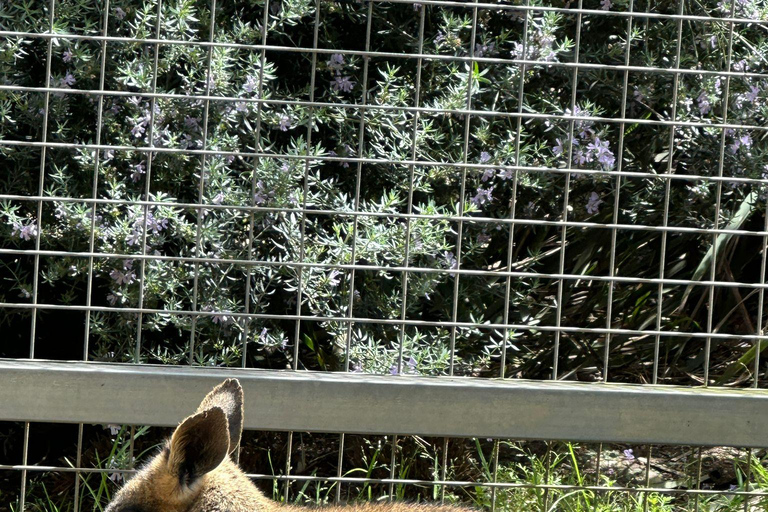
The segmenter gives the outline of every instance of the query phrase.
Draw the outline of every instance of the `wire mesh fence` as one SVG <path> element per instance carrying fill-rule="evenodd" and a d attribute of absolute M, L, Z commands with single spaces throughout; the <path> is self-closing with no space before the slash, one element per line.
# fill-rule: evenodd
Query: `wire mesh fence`
<path fill-rule="evenodd" d="M 0 179 L 1 357 L 198 365 L 392 374 L 465 376 L 765 388 L 763 317 L 768 219 L 766 215 L 766 69 L 768 6 L 764 1 L 609 0 L 484 2 L 381 0 L 354 1 L 54 0 L 1 4 L 0 156 L 6 171 Z M 617 447 L 406 437 L 370 438 L 286 433 L 275 446 L 243 460 L 287 502 L 389 497 L 468 501 L 494 509 L 589 510 L 733 510 L 764 506 L 765 472 L 762 451 L 669 447 Z M 99 507 L 123 472 L 134 468 L 136 432 L 157 439 L 140 427 L 121 427 L 108 435 L 92 425 L 75 428 L 74 453 L 35 459 L 35 424 L 9 424 L 0 434 L 9 441 L 0 498 L 16 511 L 58 501 L 77 510 Z"/>
<path fill-rule="evenodd" d="M 744 488 L 715 489 L 739 472 L 749 472 L 747 449 L 702 449 L 686 446 L 657 446 L 575 445 L 561 447 L 546 443 L 504 441 L 496 446 L 493 442 L 451 439 L 447 452 L 443 452 L 443 439 L 400 436 L 395 446 L 391 437 L 346 436 L 345 442 L 347 454 L 340 469 L 335 464 L 320 471 L 307 457 L 311 452 L 335 460 L 339 447 L 339 435 L 298 433 L 294 435 L 290 476 L 280 471 L 248 474 L 275 500 L 287 499 L 289 503 L 333 502 L 337 493 L 342 501 L 386 497 L 439 501 L 442 495 L 451 501 L 458 500 L 474 501 L 478 506 L 503 510 L 574 510 L 595 508 L 599 510 L 641 510 L 646 500 L 650 510 L 693 510 L 698 502 L 700 509 L 742 510 L 748 501 L 747 509 L 761 510 L 766 498 L 764 490 L 745 492 Z M 70 487 L 76 470 L 84 482 L 80 498 L 83 508 L 90 511 L 98 502 L 97 491 L 104 480 L 111 487 L 130 477 L 132 470 L 84 464 L 78 469 L 68 466 L 29 465 L 25 467 L 31 474 L 34 488 Z M 258 432 L 248 438 L 252 445 L 270 446 L 269 456 L 275 465 L 286 466 L 287 433 Z M 241 454 L 242 465 L 264 467 L 268 454 L 256 452 Z M 117 429 L 114 439 L 122 457 L 129 451 L 130 431 Z M 146 440 L 146 428 L 139 428 L 135 446 L 136 450 L 152 450 L 153 440 Z M 394 457 L 398 466 L 393 478 L 389 470 L 376 464 L 376 457 L 388 459 Z M 488 465 L 477 467 L 457 461 L 470 451 Z M 86 440 L 100 437 L 103 426 L 85 427 Z M 3 471 L 12 481 L 17 479 L 19 466 L 2 465 Z M 51 425 L 32 424 L 32 433 L 44 436 Z M 410 472 L 431 471 L 430 479 L 410 478 Z M 751 472 L 749 478 L 755 487 L 761 485 L 763 476 Z M 65 435 L 74 440 L 78 429 L 70 425 Z M 445 476 L 441 476 L 443 457 L 451 464 Z M 549 472 L 548 484 L 536 479 Z M 497 456 L 502 462 L 497 471 L 493 466 Z M 752 469 L 760 467 L 759 461 L 753 459 Z M 698 478 L 703 483 L 699 489 L 694 483 Z M 63 457 L 75 457 L 74 450 Z"/>

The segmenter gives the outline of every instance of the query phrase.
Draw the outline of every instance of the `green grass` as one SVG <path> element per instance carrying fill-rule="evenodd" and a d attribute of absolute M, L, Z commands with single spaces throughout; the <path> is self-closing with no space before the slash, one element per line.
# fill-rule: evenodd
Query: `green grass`
<path fill-rule="evenodd" d="M 599 478 L 599 491 L 592 489 L 572 489 L 567 487 L 595 487 L 595 474 L 586 477 L 582 467 L 584 463 L 577 454 L 578 446 L 571 443 L 564 443 L 552 448 L 546 455 L 542 456 L 527 452 L 522 453 L 524 462 L 500 465 L 497 471 L 497 481 L 521 484 L 519 488 L 497 489 L 496 494 L 496 510 L 512 512 L 529 511 L 564 512 L 666 512 L 690 510 L 728 512 L 745 511 L 745 496 L 729 494 L 700 495 L 697 502 L 696 496 L 682 492 L 651 492 L 645 493 L 610 489 L 614 487 L 632 487 L 626 482 L 620 482 L 601 474 Z M 765 492 L 768 488 L 768 471 L 765 458 L 761 459 L 752 454 L 750 462 L 751 483 L 747 490 L 746 479 L 746 459 L 732 460 L 737 480 L 730 490 Z M 475 504 L 485 509 L 491 509 L 492 489 L 477 487 L 475 491 Z M 478 460 L 486 478 L 493 481 L 493 474 L 478 442 Z M 751 497 L 748 511 L 767 510 L 768 502 L 765 497 Z M 566 488 L 549 488 L 533 487 L 546 484 Z M 695 488 L 694 479 L 686 483 L 686 488 Z M 695 474 L 695 465 L 688 465 L 692 478 Z M 515 445 L 508 445 L 514 449 L 523 450 Z M 658 488 L 651 483 L 650 488 Z"/>

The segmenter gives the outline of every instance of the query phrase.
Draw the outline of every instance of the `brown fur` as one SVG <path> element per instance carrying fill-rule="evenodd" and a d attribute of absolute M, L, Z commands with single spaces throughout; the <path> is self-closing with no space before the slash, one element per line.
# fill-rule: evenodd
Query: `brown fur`
<path fill-rule="evenodd" d="M 197 412 L 202 412 L 215 406 L 221 408 L 225 414 L 228 422 L 229 431 L 230 453 L 233 453 L 239 446 L 243 425 L 243 390 L 239 383 L 236 379 L 227 379 L 211 391 L 203 400 L 197 410 Z"/>
<path fill-rule="evenodd" d="M 239 445 L 243 422 L 243 391 L 237 379 L 227 379 L 206 396 L 195 414 L 182 421 L 163 450 L 132 478 L 115 496 L 104 512 L 310 512 L 312 508 L 281 505 L 265 497 L 227 455 L 233 452 Z M 362 503 L 343 506 L 323 507 L 320 512 L 457 512 L 459 508 L 450 506 L 412 505 L 399 503 L 377 504 Z"/>

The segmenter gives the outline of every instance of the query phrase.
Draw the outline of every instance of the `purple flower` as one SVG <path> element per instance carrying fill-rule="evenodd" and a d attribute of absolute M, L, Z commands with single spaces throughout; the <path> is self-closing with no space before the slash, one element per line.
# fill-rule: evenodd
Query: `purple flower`
<path fill-rule="evenodd" d="M 714 83 L 715 95 L 720 96 L 722 92 L 721 88 L 722 84 L 722 80 L 719 76 L 718 78 L 716 78 Z"/>
<path fill-rule="evenodd" d="M 750 67 L 745 59 L 741 59 L 741 60 L 733 64 L 733 67 L 734 71 L 747 71 L 751 68 Z"/>
<path fill-rule="evenodd" d="M 335 269 L 333 269 L 330 273 L 328 277 L 328 281 L 331 286 L 334 287 L 338 286 L 340 282 L 340 280 L 338 277 L 340 274 L 339 270 Z"/>
<path fill-rule="evenodd" d="M 127 245 L 134 245 L 140 243 L 142 240 L 142 234 L 144 231 L 144 223 L 145 225 L 144 215 L 139 215 L 133 222 L 132 230 L 126 239 Z M 147 212 L 146 223 L 147 230 L 152 232 L 154 234 L 158 234 L 168 227 L 169 219 L 165 218 L 157 219 L 152 212 Z"/>
<path fill-rule="evenodd" d="M 158 234 L 168 227 L 169 220 L 166 218 L 158 219 L 150 212 L 148 212 L 147 225 L 148 230 L 152 231 L 154 234 Z"/>
<path fill-rule="evenodd" d="M 131 130 L 132 135 L 137 138 L 139 138 L 144 134 L 145 130 L 144 125 L 141 123 L 137 123 Z"/>
<path fill-rule="evenodd" d="M 143 161 L 138 163 L 133 165 L 132 168 L 131 179 L 135 182 L 139 181 L 142 175 L 146 173 L 145 165 Z"/>
<path fill-rule="evenodd" d="M 615 161 L 615 157 L 610 150 L 603 151 L 598 157 L 598 162 L 604 166 L 604 168 L 609 169 L 613 168 Z"/>
<path fill-rule="evenodd" d="M 182 139 L 180 140 L 179 144 L 182 149 L 194 148 L 196 146 L 196 142 L 194 141 L 190 135 L 186 133 L 182 135 Z"/>
<path fill-rule="evenodd" d="M 235 110 L 238 112 L 245 112 L 249 109 L 248 108 L 247 102 L 241 101 L 235 103 Z"/>
<path fill-rule="evenodd" d="M 212 323 L 225 325 L 230 322 L 231 316 L 222 313 L 228 313 L 228 311 L 221 311 L 217 310 L 214 306 L 210 305 L 206 305 L 201 308 L 201 311 L 208 312 L 212 312 L 217 314 L 210 315 Z"/>
<path fill-rule="evenodd" d="M 416 370 L 418 364 L 416 360 L 412 357 L 408 358 L 410 359 L 404 364 L 408 367 L 404 369 L 403 373 L 408 374 L 417 373 Z M 393 364 L 390 368 L 389 373 L 392 375 L 397 375 L 401 373 L 398 370 L 398 364 Z"/>
<path fill-rule="evenodd" d="M 74 55 L 70 49 L 65 50 L 62 55 L 62 60 L 66 63 L 68 63 L 72 61 Z"/>
<path fill-rule="evenodd" d="M 574 109 L 572 114 L 569 108 L 565 110 L 565 113 L 569 116 L 582 116 L 583 113 L 586 117 L 587 113 L 583 112 L 581 108 L 577 105 L 576 106 L 575 104 Z"/>
<path fill-rule="evenodd" d="M 348 76 L 337 76 L 331 83 L 333 90 L 337 92 L 351 92 L 356 82 L 350 80 Z"/>
<path fill-rule="evenodd" d="M 487 44 L 475 44 L 475 56 L 482 58 L 485 54 L 491 55 L 495 50 L 495 43 L 492 42 Z"/>
<path fill-rule="evenodd" d="M 477 237 L 477 244 L 482 245 L 490 242 L 491 240 L 491 236 L 485 233 L 480 233 Z"/>
<path fill-rule="evenodd" d="M 23 224 L 20 222 L 14 222 L 12 226 L 12 235 L 24 240 L 28 241 L 37 237 L 38 233 L 37 227 L 35 223 L 29 222 Z"/>
<path fill-rule="evenodd" d="M 344 64 L 344 56 L 341 54 L 332 54 L 328 62 L 328 68 L 337 72 L 338 74 L 342 68 Z"/>
<path fill-rule="evenodd" d="M 142 235 L 143 229 L 139 230 L 133 229 L 130 233 L 126 239 L 126 243 L 130 246 L 137 245 L 142 241 Z"/>
<path fill-rule="evenodd" d="M 742 99 L 750 103 L 754 103 L 757 99 L 760 92 L 759 88 L 755 86 L 750 86 L 750 91 L 744 94 Z"/>
<path fill-rule="evenodd" d="M 579 135 L 582 139 L 586 139 L 590 137 L 591 136 L 593 132 L 591 128 L 587 126 L 584 126 L 581 130 L 579 134 Z"/>
<path fill-rule="evenodd" d="M 746 148 L 750 148 L 753 142 L 750 135 L 744 134 L 739 137 L 734 139 L 733 143 L 730 146 L 732 152 L 736 154 L 742 145 Z"/>
<path fill-rule="evenodd" d="M 514 177 L 514 170 L 503 169 L 498 172 L 498 178 L 499 176 L 502 180 L 506 180 L 511 178 Z"/>
<path fill-rule="evenodd" d="M 579 131 L 580 138 L 588 138 L 594 132 L 591 128 L 593 122 L 586 120 L 576 120 L 574 126 L 574 128 Z M 566 115 L 576 117 L 590 117 L 591 113 L 587 110 L 583 110 L 576 104 L 572 113 L 570 109 L 564 110 Z M 574 139 L 574 145 L 576 142 Z"/>
<path fill-rule="evenodd" d="M 752 139 L 751 139 L 750 135 L 747 134 L 740 136 L 739 140 L 743 146 L 747 147 L 751 147 L 752 143 Z"/>
<path fill-rule="evenodd" d="M 592 162 L 592 157 L 591 153 L 587 152 L 586 153 L 580 149 L 574 153 L 573 158 L 574 163 L 581 165 L 588 162 Z"/>
<path fill-rule="evenodd" d="M 280 116 L 279 123 L 279 129 L 284 132 L 291 128 L 292 125 L 291 118 L 287 115 L 284 114 Z"/>
<path fill-rule="evenodd" d="M 615 158 L 612 152 L 609 148 L 609 141 L 600 141 L 600 139 L 596 137 L 593 143 L 589 144 L 586 148 L 591 152 L 593 152 L 593 156 L 597 159 L 597 161 L 607 168 L 611 168 L 615 162 Z"/>
<path fill-rule="evenodd" d="M 258 84 L 258 83 L 255 77 L 254 77 L 250 75 L 246 77 L 246 80 L 243 86 L 243 88 L 246 92 L 251 93 L 255 90 Z"/>
<path fill-rule="evenodd" d="M 597 193 L 593 191 L 590 196 L 586 206 L 586 210 L 588 214 L 593 214 L 598 213 L 599 209 L 599 205 L 603 202 L 599 197 Z"/>
<path fill-rule="evenodd" d="M 493 186 L 487 189 L 477 188 L 477 192 L 475 196 L 470 201 L 476 206 L 481 206 L 484 204 L 489 203 L 493 201 L 492 192 L 494 188 Z"/>
<path fill-rule="evenodd" d="M 612 8 L 612 4 L 611 0 L 602 0 L 601 3 L 601 9 L 604 10 L 610 10 L 611 6 Z"/>
<path fill-rule="evenodd" d="M 564 151 L 563 144 L 561 140 L 562 139 L 557 138 L 556 140 L 557 144 L 555 145 L 553 149 L 553 153 L 557 156 L 562 155 Z"/>
<path fill-rule="evenodd" d="M 538 52 L 541 60 L 548 61 L 552 61 L 556 60 L 557 52 L 552 47 L 555 41 L 555 37 L 552 33 L 542 32 L 540 29 L 535 37 L 538 38 L 539 48 L 534 50 Z"/>
<path fill-rule="evenodd" d="M 230 316 L 222 314 L 217 314 L 219 315 L 213 315 L 212 320 L 213 324 L 220 324 L 224 325 L 228 323 L 230 319 Z"/>
<path fill-rule="evenodd" d="M 632 449 L 627 449 L 622 452 L 627 460 L 634 460 L 635 458 L 634 454 Z"/>
<path fill-rule="evenodd" d="M 525 55 L 524 54 L 524 46 L 520 43 L 516 42 L 512 44 L 514 44 L 514 48 L 511 52 L 511 56 L 515 59 L 524 59 Z"/>
<path fill-rule="evenodd" d="M 126 14 L 126 13 L 122 8 L 118 7 L 114 10 L 115 17 L 116 16 L 119 20 L 123 20 L 125 18 Z"/>
<path fill-rule="evenodd" d="M 447 268 L 452 269 L 457 268 L 457 260 L 454 253 L 448 251 L 444 251 L 443 256 L 443 262 Z"/>
<path fill-rule="evenodd" d="M 185 127 L 189 130 L 195 130 L 200 128 L 200 118 L 196 117 L 185 116 L 184 123 Z"/>
<path fill-rule="evenodd" d="M 489 180 L 494 178 L 496 170 L 494 169 L 485 169 L 481 178 L 482 181 L 485 182 Z"/>
<path fill-rule="evenodd" d="M 76 81 L 73 75 L 68 71 L 65 76 L 61 79 L 61 83 L 62 87 L 70 87 L 76 83 Z"/>
<path fill-rule="evenodd" d="M 128 270 L 120 271 L 122 270 L 113 269 L 109 274 L 112 279 L 119 285 L 128 285 L 134 282 L 136 275 L 132 270 Z"/>
<path fill-rule="evenodd" d="M 701 115 L 705 115 L 711 111 L 711 104 L 708 97 L 705 92 L 702 92 L 697 99 L 698 105 L 699 110 Z"/>
<path fill-rule="evenodd" d="M 486 163 L 491 160 L 491 156 L 488 152 L 484 151 L 480 153 L 480 163 Z"/>
<path fill-rule="evenodd" d="M 266 187 L 262 180 L 258 180 L 257 185 L 257 190 L 254 196 L 254 201 L 256 205 L 261 205 L 267 202 L 271 194 L 266 191 Z"/>
<path fill-rule="evenodd" d="M 212 203 L 218 205 L 220 205 L 223 201 L 225 196 L 224 195 L 222 192 L 220 192 L 212 199 Z"/>

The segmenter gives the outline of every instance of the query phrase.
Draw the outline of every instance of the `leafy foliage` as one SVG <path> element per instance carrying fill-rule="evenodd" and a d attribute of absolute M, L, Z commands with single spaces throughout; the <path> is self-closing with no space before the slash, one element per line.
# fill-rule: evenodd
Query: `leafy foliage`
<path fill-rule="evenodd" d="M 111 1 L 59 0 L 51 21 L 48 2 L 0 2 L 0 29 L 25 33 L 55 32 L 56 37 L 5 36 L 0 52 L 0 101 L 0 246 L 0 302 L 72 305 L 71 311 L 38 309 L 37 356 L 61 358 L 102 360 L 398 373 L 551 378 L 585 379 L 632 382 L 745 384 L 765 373 L 758 344 L 736 336 L 762 333 L 762 280 L 765 207 L 768 40 L 764 28 L 766 1 L 582 0 L 587 14 L 570 12 L 576 2 L 513 2 L 491 9 L 398 2 L 262 1 L 217 2 L 186 0 L 154 0 Z M 0 357 L 26 355 L 31 309 L 0 307 Z M 697 21 L 641 14 L 678 14 L 680 6 Z M 712 232 L 723 227 L 746 234 Z M 735 336 L 705 338 L 707 332 Z"/>
<path fill-rule="evenodd" d="M 657 227 L 722 228 L 739 211 L 739 229 L 761 230 L 764 195 L 759 183 L 768 168 L 762 129 L 766 114 L 765 80 L 760 76 L 714 74 L 729 64 L 735 72 L 762 73 L 766 38 L 756 26 L 738 22 L 730 45 L 727 24 L 716 21 L 726 7 L 698 3 L 690 14 L 714 15 L 712 23 L 567 13 L 563 11 L 478 9 L 474 37 L 472 9 L 383 3 L 339 3 L 285 2 L 268 6 L 266 42 L 286 50 L 261 51 L 263 3 L 245 2 L 217 6 L 213 27 L 208 2 L 181 0 L 163 3 L 159 21 L 156 2 L 111 2 L 108 36 L 129 38 L 107 42 L 61 37 L 51 40 L 51 95 L 25 90 L 1 91 L 4 140 L 64 143 L 66 147 L 3 146 L 4 173 L 0 233 L 5 247 L 86 253 L 41 259 L 38 302 L 108 307 L 90 314 L 90 358 L 237 365 L 244 356 L 247 365 L 397 371 L 400 350 L 417 373 L 446 373 L 451 366 L 450 347 L 456 372 L 495 375 L 506 344 L 506 375 L 547 377 L 553 364 L 553 325 L 636 331 L 654 327 L 658 311 L 665 331 L 704 332 L 708 323 L 706 286 L 656 286 L 589 280 L 612 275 L 633 278 L 706 279 L 713 236 L 708 231 L 656 231 Z M 558 338 L 560 374 L 599 379 L 605 344 L 610 341 L 610 370 L 623 380 L 650 380 L 655 341 L 645 336 L 563 333 Z M 30 88 L 44 84 L 48 39 L 8 37 L 0 61 L 5 82 Z M 717 244 L 715 280 L 756 283 L 761 259 L 758 237 L 736 236 Z M 712 327 L 735 334 L 755 334 L 757 295 L 716 287 Z M 662 378 L 678 381 L 703 372 L 702 338 L 661 337 Z M 53 29 L 63 34 L 100 35 L 104 12 L 96 3 L 72 0 L 57 6 Z M 3 254 L 4 302 L 31 301 L 34 285 L 32 260 Z M 4 30 L 44 31 L 48 14 L 43 3 L 3 5 Z M 383 52 L 389 57 L 310 51 L 318 17 L 318 47 Z M 766 9 L 762 2 L 735 3 L 736 15 L 762 18 Z M 449 320 L 481 325 L 511 323 L 520 330 L 439 326 Z M 42 205 L 16 197 L 38 194 L 40 164 L 43 168 L 42 195 L 53 198 Z M 654 12 L 675 13 L 674 2 L 658 1 L 646 6 Z M 142 314 L 140 350 L 137 316 L 119 309 L 140 307 L 158 312 Z M 279 317 L 297 313 L 322 319 L 299 323 Z M 103 63 L 105 97 L 75 92 L 99 89 Z M 626 11 L 624 2 L 602 2 L 597 8 Z M 4 323 L 23 322 L 23 315 L 5 310 Z M 402 317 L 428 324 L 375 323 Z M 573 71 L 577 50 L 579 62 L 601 65 Z M 156 37 L 170 42 L 159 45 L 132 41 Z M 206 42 L 212 36 L 226 45 L 181 44 Z M 556 221 L 589 223 L 563 229 Z M 611 223 L 646 229 L 605 229 Z M 647 71 L 620 71 L 624 62 Z M 347 324 L 347 316 L 374 320 Z M 450 274 L 457 267 L 479 274 Z M 424 269 L 403 275 L 402 266 Z M 521 68 L 513 59 L 536 61 Z M 175 312 L 202 311 L 200 318 Z M 717 128 L 719 122 L 746 128 Z M 418 53 L 447 58 L 413 58 Z"/>

